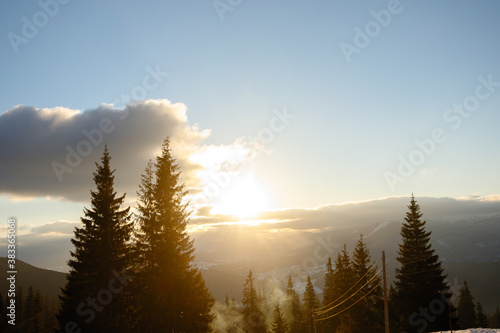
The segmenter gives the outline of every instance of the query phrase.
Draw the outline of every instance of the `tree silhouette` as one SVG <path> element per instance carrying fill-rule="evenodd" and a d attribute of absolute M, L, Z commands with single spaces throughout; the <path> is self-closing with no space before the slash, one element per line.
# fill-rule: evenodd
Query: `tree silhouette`
<path fill-rule="evenodd" d="M 487 317 L 483 310 L 483 308 L 480 302 L 477 302 L 476 309 L 476 327 L 481 328 L 486 328 L 488 325 Z"/>
<path fill-rule="evenodd" d="M 353 319 L 352 331 L 357 333 L 374 332 L 382 331 L 383 327 L 383 304 L 382 287 L 380 286 L 381 278 L 375 275 L 377 268 L 376 264 L 371 262 L 371 258 L 369 250 L 363 240 L 363 236 L 361 234 L 354 251 L 352 263 L 353 267 L 354 279 L 358 282 L 353 290 L 357 290 L 362 287 L 361 291 L 356 296 L 356 300 L 372 291 L 369 295 L 352 307 L 352 321 Z"/>
<path fill-rule="evenodd" d="M 448 300 L 451 295 L 445 282 L 446 276 L 443 272 L 439 258 L 434 252 L 430 243 L 431 232 L 425 229 L 426 222 L 421 220 L 422 214 L 419 206 L 412 195 L 406 216 L 401 230 L 402 242 L 399 246 L 397 261 L 402 265 L 396 270 L 395 287 L 393 298 L 395 304 L 394 308 L 397 312 L 398 324 L 398 329 L 413 332 L 425 330 L 430 331 L 449 330 L 449 304 Z M 430 315 L 419 313 L 420 307 L 426 311 L 433 311 Z M 428 309 L 432 304 L 435 308 Z"/>
<path fill-rule="evenodd" d="M 326 265 L 326 272 L 324 278 L 323 303 L 323 307 L 329 307 L 333 306 L 333 302 L 338 298 L 336 287 L 335 278 L 335 273 L 332 262 L 330 256 Z M 338 327 L 340 323 L 339 319 L 336 315 L 335 317 L 324 320 L 320 323 L 324 331 L 329 332 L 335 332 Z"/>
<path fill-rule="evenodd" d="M 272 332 L 275 333 L 287 333 L 289 332 L 289 328 L 288 323 L 283 314 L 280 308 L 279 301 L 278 299 L 275 306 L 273 321 L 271 325 L 272 327 Z"/>
<path fill-rule="evenodd" d="M 304 310 L 303 312 L 305 317 L 304 326 L 304 332 L 309 333 L 314 333 L 314 320 L 315 322 L 314 314 L 314 310 L 319 307 L 320 303 L 309 275 L 308 274 L 307 279 L 306 286 L 304 294 L 304 298 L 303 302 Z"/>
<path fill-rule="evenodd" d="M 496 310 L 488 316 L 489 327 L 492 328 L 500 328 L 500 308 L 496 306 Z"/>
<path fill-rule="evenodd" d="M 76 249 L 70 253 L 72 257 L 69 261 L 70 271 L 67 277 L 67 282 L 60 297 L 61 307 L 57 317 L 61 329 L 70 328 L 74 330 L 80 329 L 86 332 L 100 332 L 119 331 L 126 332 L 129 328 L 125 314 L 127 303 L 126 292 L 117 292 L 124 289 L 122 284 L 128 284 L 120 273 L 130 268 L 131 256 L 129 239 L 132 227 L 130 220 L 129 208 L 121 209 L 126 195 L 118 196 L 114 189 L 114 171 L 110 167 L 110 156 L 106 145 L 100 164 L 96 163 L 96 170 L 93 174 L 96 190 L 91 192 L 91 209 L 84 208 L 84 215 L 81 219 L 83 225 L 74 229 L 75 237 L 71 240 Z"/>
<path fill-rule="evenodd" d="M 190 213 L 188 206 L 184 199 L 186 194 L 183 184 L 179 184 L 180 171 L 172 154 L 168 137 L 163 143 L 161 153 L 156 159 L 155 163 L 149 162 L 142 177 L 138 193 L 137 221 L 138 229 L 135 235 L 136 242 L 135 251 L 135 266 L 137 278 L 134 284 L 134 289 L 137 294 L 136 300 L 138 320 L 135 324 L 136 330 L 152 332 L 166 331 L 171 332 L 208 332 L 213 317 L 210 313 L 214 301 L 206 286 L 200 271 L 193 265 L 193 243 L 186 231 Z"/>
<path fill-rule="evenodd" d="M 290 333 L 302 333 L 304 330 L 304 318 L 302 310 L 302 306 L 299 295 L 297 293 L 294 288 L 291 276 L 289 276 L 286 288 L 287 302 L 286 310 L 287 314 L 290 319 Z"/>
<path fill-rule="evenodd" d="M 255 286 L 255 283 L 252 271 L 250 270 L 245 283 L 244 286 L 242 304 L 243 302 L 243 318 L 246 328 L 247 332 L 254 333 L 263 333 L 267 332 L 267 329 L 264 315 L 259 306 L 259 302 Z"/>
<path fill-rule="evenodd" d="M 476 327 L 476 316 L 474 300 L 466 281 L 464 281 L 464 285 L 460 288 L 459 295 L 459 301 L 457 306 L 458 318 L 458 323 L 460 328 L 463 329 L 473 328 Z"/>
<path fill-rule="evenodd" d="M 337 307 L 335 311 L 338 312 L 348 308 L 355 300 L 348 297 L 351 295 L 349 293 L 345 294 L 355 283 L 355 279 L 353 266 L 345 243 L 344 246 L 340 253 L 339 252 L 335 264 L 335 271 L 334 275 L 335 289 L 335 299 L 339 298 L 338 303 L 343 302 L 342 305 Z M 352 328 L 352 323 L 351 308 L 341 313 L 338 317 L 340 321 L 339 330 L 346 332 L 351 332 Z M 333 313 L 327 313 L 325 316 L 331 315 Z"/>

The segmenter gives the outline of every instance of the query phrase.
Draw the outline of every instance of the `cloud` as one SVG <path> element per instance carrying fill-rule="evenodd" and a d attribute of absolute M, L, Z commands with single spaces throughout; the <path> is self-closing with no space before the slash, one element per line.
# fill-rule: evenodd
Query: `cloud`
<path fill-rule="evenodd" d="M 374 244 L 386 244 L 388 238 L 380 237 L 381 230 L 389 229 L 396 236 L 406 214 L 409 197 L 393 197 L 384 199 L 337 205 L 326 205 L 310 209 L 304 208 L 277 210 L 263 213 L 258 217 L 259 225 L 247 225 L 233 216 L 212 214 L 209 207 L 200 207 L 189 225 L 189 231 L 195 242 L 197 260 L 202 261 L 217 258 L 230 257 L 239 263 L 246 256 L 251 256 L 257 251 L 270 251 L 283 257 L 290 254 L 290 250 L 310 246 L 316 246 L 318 237 L 325 233 L 332 236 L 332 241 L 340 244 L 346 242 L 355 242 L 361 233 Z M 500 200 L 473 200 L 423 197 L 418 199 L 424 219 L 428 221 L 428 229 L 449 237 L 450 230 L 447 226 L 449 222 L 457 222 L 457 230 L 479 225 L 481 230 L 488 226 L 494 226 L 500 217 Z M 62 270 L 68 269 L 64 264 L 69 257 L 69 251 L 73 249 L 70 240 L 75 226 L 81 226 L 80 222 L 59 221 L 28 228 L 27 232 L 18 233 L 19 247 L 19 258 L 41 267 L 47 267 Z M 7 225 L 0 227 L 0 233 L 6 234 Z M 7 249 L 5 242 L 0 241 L 0 247 Z M 470 233 L 472 229 L 463 229 Z"/>
<path fill-rule="evenodd" d="M 394 221 L 403 223 L 409 201 L 409 197 L 392 197 L 382 199 L 351 203 L 325 205 L 313 208 L 296 208 L 268 211 L 262 213 L 254 219 L 259 229 L 277 229 L 317 231 L 331 229 L 339 229 L 356 226 L 361 228 L 390 221 Z M 500 196 L 493 195 L 486 197 L 469 199 L 463 198 L 438 198 L 428 197 L 416 198 L 423 214 L 423 219 L 435 221 L 452 221 L 462 220 L 467 217 L 480 218 L 500 214 Z M 204 224 L 210 229 L 216 229 L 229 225 L 245 224 L 249 221 L 239 221 L 235 216 L 211 214 L 209 207 L 203 207 L 191 221 L 199 229 L 203 229 Z"/>
<path fill-rule="evenodd" d="M 56 197 L 76 201 L 87 201 L 89 197 L 89 190 L 94 188 L 92 174 L 95 170 L 95 162 L 99 161 L 106 141 L 112 158 L 110 166 L 118 170 L 115 174 L 116 188 L 119 193 L 127 192 L 129 197 L 134 195 L 148 159 L 153 158 L 159 151 L 164 138 L 170 136 L 172 153 L 182 171 L 182 179 L 188 187 L 196 186 L 199 182 L 196 173 L 201 166 L 191 161 L 189 157 L 199 151 L 201 141 L 210 135 L 210 130 L 200 130 L 197 125 L 191 126 L 188 122 L 185 105 L 180 103 L 173 104 L 166 100 L 149 100 L 141 102 L 129 104 L 122 110 L 106 105 L 83 112 L 62 107 L 38 109 L 34 107 L 19 105 L 0 115 L 0 160 L 0 192 L 22 197 Z"/>
<path fill-rule="evenodd" d="M 41 236 L 68 236 L 73 237 L 74 233 L 74 227 L 80 227 L 83 225 L 79 222 L 56 221 L 58 222 L 44 224 L 44 225 L 32 228 L 31 231 L 34 235 Z"/>
<path fill-rule="evenodd" d="M 167 100 L 148 100 L 129 104 L 123 109 L 117 109 L 113 105 L 103 104 L 97 108 L 81 112 L 62 107 L 48 108 L 38 108 L 20 105 L 0 114 L 0 158 L 3 162 L 0 166 L 0 194 L 9 194 L 12 200 L 25 200 L 36 197 L 49 197 L 73 201 L 84 202 L 89 200 L 89 190 L 94 188 L 92 175 L 95 170 L 95 162 L 99 162 L 106 142 L 111 155 L 111 167 L 117 170 L 115 174 L 115 188 L 119 194 L 127 192 L 127 199 L 133 203 L 140 179 L 148 160 L 156 157 L 160 151 L 163 140 L 168 136 L 171 142 L 172 154 L 181 170 L 181 182 L 185 184 L 191 196 L 191 202 L 197 205 L 208 203 L 226 187 L 232 178 L 249 169 L 253 160 L 263 151 L 245 138 L 237 138 L 232 144 L 210 145 L 202 142 L 210 136 L 210 130 L 201 130 L 197 124 L 190 125 L 187 115 L 187 107 L 181 103 L 172 103 Z"/>
<path fill-rule="evenodd" d="M 69 258 L 70 251 L 74 250 L 71 240 L 74 236 L 74 228 L 82 226 L 81 222 L 61 221 L 57 221 L 44 224 L 40 226 L 32 227 L 24 233 L 18 233 L 16 238 L 18 243 L 16 250 L 17 258 L 37 266 L 62 271 L 67 271 L 69 267 L 65 264 Z M 6 239 L 0 241 L 0 246 L 4 249 L 1 256 L 6 256 L 7 248 Z M 2 227 L 0 227 L 1 234 L 6 234 L 6 230 Z"/>

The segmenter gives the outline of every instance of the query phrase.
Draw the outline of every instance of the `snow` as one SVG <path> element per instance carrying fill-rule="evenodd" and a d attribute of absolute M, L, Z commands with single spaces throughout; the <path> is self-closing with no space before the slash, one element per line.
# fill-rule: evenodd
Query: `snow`
<path fill-rule="evenodd" d="M 500 329 L 482 328 L 474 328 L 476 329 L 458 330 L 459 331 L 453 330 L 453 333 L 500 333 Z M 450 333 L 450 331 L 441 331 L 439 332 L 433 332 L 436 333 Z"/>

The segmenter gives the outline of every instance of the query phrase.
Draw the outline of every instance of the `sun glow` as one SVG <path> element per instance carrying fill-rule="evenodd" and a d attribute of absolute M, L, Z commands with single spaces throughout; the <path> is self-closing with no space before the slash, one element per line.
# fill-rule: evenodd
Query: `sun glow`
<path fill-rule="evenodd" d="M 214 212 L 221 214 L 234 215 L 242 220 L 251 218 L 256 216 L 263 211 L 269 208 L 269 202 L 267 194 L 259 184 L 253 180 L 253 176 L 245 179 L 235 180 L 230 185 L 225 192 L 221 194 L 219 200 L 215 203 Z"/>

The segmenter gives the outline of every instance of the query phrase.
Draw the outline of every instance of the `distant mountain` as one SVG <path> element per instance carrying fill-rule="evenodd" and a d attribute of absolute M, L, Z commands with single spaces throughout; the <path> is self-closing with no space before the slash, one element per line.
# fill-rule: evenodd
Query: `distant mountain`
<path fill-rule="evenodd" d="M 293 209 L 263 213 L 259 218 L 263 222 L 259 225 L 222 224 L 190 233 L 195 241 L 195 262 L 202 272 L 209 288 L 216 299 L 223 301 L 226 296 L 240 300 L 244 282 L 250 268 L 254 272 L 262 289 L 283 288 L 289 274 L 293 278 L 298 292 L 303 291 L 306 276 L 310 274 L 317 291 L 322 292 L 324 267 L 329 255 L 334 260 L 345 242 L 350 254 L 362 233 L 374 260 L 381 268 L 381 252 L 386 251 L 388 278 L 392 279 L 395 273 L 398 245 L 401 241 L 400 231 L 409 198 L 389 198 L 366 202 L 324 206 L 313 209 Z M 500 275 L 500 201 L 462 200 L 447 198 L 417 198 L 427 225 L 427 230 L 432 232 L 431 243 L 442 261 L 453 291 L 457 292 L 461 284 L 466 280 L 474 297 L 482 303 L 485 312 L 490 312 L 500 305 L 500 285 L 497 280 Z M 62 268 L 69 256 L 71 245 L 68 238 L 49 239 L 51 246 L 47 246 L 47 236 L 39 237 L 35 233 L 23 236 L 22 258 L 41 266 Z M 20 281 L 23 286 L 49 280 L 53 296 L 65 282 L 63 273 L 49 271 L 50 277 L 38 277 L 41 273 L 34 267 L 28 264 L 22 273 L 20 261 Z M 212 216 L 193 220 L 193 225 L 201 224 L 205 221 L 217 222 L 217 217 Z M 6 283 L 4 266 L 0 266 L 0 287 L 5 290 Z M 68 233 L 72 235 L 74 225 L 68 224 Z M 5 258 L 0 265 L 6 265 Z"/>
<path fill-rule="evenodd" d="M 16 268 L 17 272 L 16 277 L 16 285 L 22 287 L 24 296 L 25 298 L 30 284 L 34 290 L 38 289 L 43 296 L 47 296 L 50 302 L 54 300 L 58 301 L 58 296 L 60 292 L 60 288 L 64 286 L 66 282 L 66 275 L 63 273 L 35 267 L 20 260 L 16 260 Z M 2 293 L 3 297 L 5 297 L 9 288 L 7 278 L 8 276 L 7 271 L 9 270 L 7 264 L 7 258 L 3 257 L 0 257 L 0 290 Z"/>
<path fill-rule="evenodd" d="M 334 260 L 345 242 L 350 255 L 361 233 L 371 252 L 372 258 L 381 267 L 381 251 L 386 251 L 388 279 L 392 280 L 395 274 L 397 251 L 401 239 L 400 232 L 402 221 L 385 221 L 376 223 L 356 224 L 349 226 L 335 227 L 317 231 L 286 231 L 258 230 L 254 227 L 238 227 L 231 231 L 209 232 L 196 239 L 197 251 L 197 261 L 207 279 L 207 283 L 217 299 L 222 301 L 226 294 L 239 300 L 241 296 L 243 282 L 250 269 L 254 271 L 261 286 L 266 288 L 283 287 L 289 275 L 294 279 L 298 291 L 302 292 L 305 286 L 305 277 L 310 274 L 317 291 L 321 292 L 323 286 L 324 266 L 329 255 Z M 442 262 L 453 292 L 457 294 L 462 283 L 466 280 L 476 300 L 481 302 L 486 312 L 492 312 L 500 303 L 500 285 L 497 280 L 500 275 L 500 217 L 488 218 L 482 217 L 451 221 L 436 219 L 427 219 L 427 230 L 432 231 L 431 242 Z"/>

